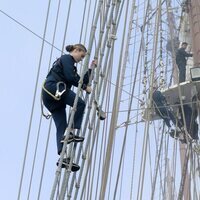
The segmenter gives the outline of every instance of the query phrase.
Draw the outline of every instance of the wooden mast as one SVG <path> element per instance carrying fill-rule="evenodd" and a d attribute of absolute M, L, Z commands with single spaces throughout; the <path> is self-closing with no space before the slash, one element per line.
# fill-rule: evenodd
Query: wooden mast
<path fill-rule="evenodd" d="M 186 7 L 187 5 L 188 10 L 186 11 L 188 11 L 190 26 L 190 30 L 192 37 L 191 36 L 192 41 L 193 59 L 194 66 L 200 66 L 200 4 L 198 0 L 190 0 L 189 2 L 188 0 Z"/>

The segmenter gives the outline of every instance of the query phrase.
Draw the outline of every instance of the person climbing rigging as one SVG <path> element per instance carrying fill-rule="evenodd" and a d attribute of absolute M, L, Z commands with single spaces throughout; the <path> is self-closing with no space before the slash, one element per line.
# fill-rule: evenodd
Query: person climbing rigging
<path fill-rule="evenodd" d="M 176 119 L 167 102 L 166 99 L 162 93 L 155 87 L 153 88 L 154 90 L 152 95 L 153 103 L 155 108 L 155 112 L 162 118 L 167 126 L 168 126 L 170 135 L 172 136 L 174 136 L 170 134 L 174 134 L 175 131 L 172 128 L 170 121 L 172 121 L 175 126 L 176 124 Z"/>
<path fill-rule="evenodd" d="M 63 146 L 64 138 L 64 134 L 67 127 L 66 110 L 65 111 L 66 105 L 73 107 L 74 102 L 76 95 L 75 91 L 70 90 L 72 86 L 78 87 L 80 77 L 77 72 L 75 64 L 83 60 L 87 52 L 87 50 L 84 45 L 80 44 L 73 45 L 69 45 L 65 47 L 66 51 L 70 53 L 63 55 L 55 61 L 47 76 L 42 89 L 42 99 L 45 106 L 51 113 L 56 127 L 57 151 L 58 155 L 60 155 Z M 80 129 L 83 117 L 85 107 L 85 103 L 79 96 L 78 100 L 76 110 L 68 140 L 68 144 L 72 142 L 83 142 L 84 138 L 80 136 L 73 134 L 74 129 Z M 91 88 L 92 87 L 88 86 L 89 81 L 89 77 L 91 73 L 92 68 L 96 65 L 96 60 L 94 60 L 88 71 L 84 74 L 83 83 L 81 88 L 87 92 L 87 93 L 91 93 Z M 62 167 L 66 169 L 69 165 L 69 159 L 63 159 Z M 80 167 L 73 162 L 71 171 L 77 171 Z"/>
<path fill-rule="evenodd" d="M 186 65 L 187 61 L 186 58 L 188 57 L 192 57 L 193 55 L 192 53 L 188 53 L 185 51 L 188 45 L 188 43 L 187 42 L 183 42 L 181 46 L 182 47 L 178 49 L 176 53 L 176 63 L 178 67 L 179 71 L 179 83 L 184 82 L 185 82 L 186 76 Z"/>

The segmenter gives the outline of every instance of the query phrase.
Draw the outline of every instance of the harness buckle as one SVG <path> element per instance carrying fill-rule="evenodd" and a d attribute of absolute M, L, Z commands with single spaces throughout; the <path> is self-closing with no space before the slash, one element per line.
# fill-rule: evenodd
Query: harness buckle
<path fill-rule="evenodd" d="M 66 84 L 65 83 L 60 81 L 61 82 L 58 82 L 56 86 L 57 88 L 55 95 L 56 98 L 60 99 L 62 94 L 66 91 Z M 60 86 L 63 85 L 64 86 L 63 90 L 60 91 Z"/>

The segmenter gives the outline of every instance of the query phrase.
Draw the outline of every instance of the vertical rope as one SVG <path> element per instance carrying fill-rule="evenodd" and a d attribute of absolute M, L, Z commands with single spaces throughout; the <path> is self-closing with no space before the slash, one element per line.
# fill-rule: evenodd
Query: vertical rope
<path fill-rule="evenodd" d="M 64 49 L 66 41 L 65 42 L 68 28 L 69 20 L 71 10 L 72 0 L 70 0 L 69 3 L 69 5 L 67 15 L 65 29 L 63 39 L 62 47 L 62 51 L 63 53 Z"/>
<path fill-rule="evenodd" d="M 155 173 L 153 182 L 151 196 L 151 200 L 155 199 L 154 198 L 154 195 L 156 183 L 158 170 L 159 165 L 160 161 L 162 147 L 163 145 L 162 146 L 163 142 L 163 138 L 164 134 L 162 134 L 161 137 L 160 144 L 158 152 L 157 160 L 156 165 Z M 162 127 L 163 131 L 161 132 L 164 132 L 164 126 L 165 126 L 163 123 L 163 129 Z"/>
<path fill-rule="evenodd" d="M 46 36 L 47 24 L 48 24 L 49 12 L 50 8 L 51 0 L 49 0 L 48 5 L 46 18 L 44 31 L 43 36 L 42 45 L 41 49 L 39 62 L 37 74 L 36 79 L 34 94 L 33 99 L 31 111 L 31 114 L 29 124 L 28 133 L 26 143 L 25 152 L 23 161 L 23 165 L 21 175 L 20 183 L 18 193 L 18 200 L 20 200 L 22 184 L 23 183 L 23 179 L 25 167 L 27 154 L 29 142 L 30 134 L 32 125 L 33 115 L 35 104 L 37 90 L 38 84 L 39 76 L 41 65 L 43 53 L 44 45 L 45 40 L 44 40 Z"/>
<path fill-rule="evenodd" d="M 74 172 L 72 178 L 70 185 L 70 187 L 68 195 L 68 200 L 71 198 L 71 195 L 73 191 L 75 179 L 76 175 Z M 85 43 L 88 27 L 89 20 L 89 16 L 91 8 L 91 0 L 90 0 L 88 9 L 88 13 L 86 23 L 84 42 Z M 79 163 L 79 160 L 80 158 L 83 145 L 81 143 L 80 146 L 78 150 L 76 161 L 76 163 Z M 87 127 L 87 123 L 85 123 L 85 126 L 84 124 L 82 134 L 85 138 L 85 134 Z M 93 24 L 95 12 L 96 8 L 97 0 L 95 1 L 95 5 L 94 8 L 93 17 L 92 24 Z M 85 119 L 86 122 L 90 121 L 89 120 L 89 112 L 87 112 Z M 88 96 L 89 95 L 86 95 L 85 102 L 87 102 Z M 92 109 L 91 108 L 90 104 L 89 102 L 88 110 Z M 77 184 L 75 185 L 78 189 L 79 188 L 79 184 Z M 75 143 L 74 148 L 76 151 L 76 145 Z"/>
<path fill-rule="evenodd" d="M 135 11 L 135 0 L 133 0 L 131 6 L 132 9 L 131 10 L 129 21 L 129 25 L 128 30 L 127 39 L 125 47 L 124 64 L 123 62 L 124 70 L 124 71 L 122 75 L 124 81 L 125 68 L 127 64 L 128 52 L 130 42 L 131 38 L 132 26 L 132 22 Z M 123 155 L 124 155 L 124 151 L 126 142 L 127 133 L 128 129 L 128 125 L 126 123 L 125 130 L 125 131 L 123 143 L 121 153 L 119 168 L 116 182 L 115 190 L 114 194 L 114 198 L 116 198 L 118 183 L 119 178 L 120 174 L 121 167 Z M 135 77 L 133 84 L 133 87 L 131 92 L 130 101 L 128 109 L 127 117 L 126 121 L 127 123 L 130 119 L 130 112 L 132 105 L 133 98 L 135 86 L 135 80 L 137 75 L 138 67 L 137 65 L 135 72 L 136 70 Z M 129 3 L 129 1 L 127 1 L 127 8 L 126 12 L 128 11 Z M 118 96 L 121 98 L 121 95 Z M 123 85 L 123 81 L 122 84 L 120 85 Z M 127 24 L 125 23 L 124 23 L 125 25 Z"/>
<path fill-rule="evenodd" d="M 76 96 L 73 107 L 71 113 L 69 123 L 66 131 L 66 135 L 68 138 L 70 130 L 70 129 L 72 125 L 75 112 L 78 100 L 79 95 L 81 88 L 83 80 L 83 77 L 87 68 L 89 61 L 90 54 L 92 49 L 94 38 L 96 29 L 96 25 L 99 18 L 99 15 L 102 3 L 103 3 L 102 0 L 99 0 L 98 8 L 97 9 L 96 16 L 94 21 L 94 25 L 92 27 L 90 35 L 90 39 L 88 47 L 88 52 L 86 56 L 81 76 L 78 87 Z M 63 159 L 65 152 L 66 146 L 67 148 L 67 143 L 65 142 L 63 146 L 63 147 L 62 151 L 60 155 L 60 159 L 58 168 L 56 172 L 56 176 L 54 182 L 52 191 L 51 198 L 53 200 L 55 192 L 57 180 L 58 179 L 60 178 L 61 167 Z M 66 190 L 66 186 L 69 178 L 69 174 L 68 172 L 66 179 L 63 181 L 62 186 L 63 191 L 62 189 L 60 196 L 61 199 L 65 199 L 64 198 Z M 71 163 L 69 164 L 72 164 L 72 159 L 70 161 Z"/>
<path fill-rule="evenodd" d="M 49 145 L 50 133 L 52 122 L 52 118 L 50 121 L 48 133 L 47 139 L 46 143 L 45 152 L 43 163 L 41 175 L 40 181 L 38 194 L 38 198 L 37 199 L 39 200 L 40 198 L 41 191 L 42 187 L 43 179 L 45 167 L 47 155 L 48 145 Z"/>
<path fill-rule="evenodd" d="M 43 163 L 42 169 L 40 182 L 39 187 L 38 196 L 38 200 L 40 199 L 40 195 L 42 187 L 44 173 L 46 161 L 48 146 L 49 144 L 50 134 L 52 122 L 52 118 L 50 121 L 49 128 L 47 136 L 45 151 L 45 153 Z M 53 46 L 55 42 L 56 33 L 57 29 L 59 14 L 60 10 L 60 6 L 61 0 L 59 0 L 56 14 L 56 19 L 54 29 L 53 37 L 52 41 L 52 45 L 50 55 L 48 68 L 48 72 L 51 66 L 51 62 L 53 53 Z M 38 133 L 38 138 L 39 136 L 39 131 Z"/>
<path fill-rule="evenodd" d="M 138 189 L 137 198 L 140 200 L 142 199 L 143 191 L 144 176 L 146 161 L 147 141 L 148 142 L 149 125 L 149 121 L 148 121 L 146 125 L 145 126 L 145 133 L 143 146 L 142 155 L 141 165 L 140 176 L 139 185 Z M 156 60 L 156 52 L 157 46 L 158 34 L 159 26 L 157 25 L 155 27 L 155 34 L 156 34 L 154 38 L 155 39 L 153 45 L 152 65 L 151 70 L 151 75 L 150 88 L 149 97 L 150 103 L 147 108 L 149 110 L 152 106 L 152 95 L 153 91 L 152 89 L 154 81 L 154 71 Z M 158 12 L 156 19 L 156 21 L 157 22 L 160 16 L 160 12 Z M 157 2 L 158 8 L 160 8 L 161 2 L 160 0 L 158 1 Z M 148 1 L 146 11 L 146 13 L 149 8 L 149 3 Z M 145 21 L 143 22 L 146 22 L 146 20 L 144 17 Z M 149 120 L 149 117 L 148 115 L 148 117 Z M 148 113 L 149 116 L 149 112 Z"/>
<path fill-rule="evenodd" d="M 96 77 L 94 81 L 93 91 L 91 95 L 90 101 L 93 101 L 97 82 L 98 82 L 98 75 L 96 75 Z M 109 19 L 111 19 L 108 21 L 112 22 L 111 21 L 113 10 L 115 6 L 115 4 L 112 4 L 112 7 Z M 86 122 L 88 121 L 90 110 L 88 110 L 86 118 Z M 95 110 L 97 109 L 95 108 L 94 108 L 92 116 L 93 115 L 94 117 L 94 114 L 96 114 Z M 99 66 L 101 66 L 101 61 L 102 57 L 101 59 L 100 57 Z M 107 65 L 107 60 L 105 57 L 105 65 Z M 100 40 L 98 41 L 99 45 L 97 45 L 97 50 L 98 48 L 98 47 L 100 44 Z M 99 84 L 100 88 L 102 84 L 102 83 L 101 81 Z M 79 184 L 81 178 L 79 178 L 78 182 L 78 186 Z M 77 196 L 77 192 L 78 192 L 76 189 L 75 196 Z M 106 47 L 102 47 L 102 51 L 104 51 L 103 49 Z M 106 31 L 106 35 L 108 34 L 108 31 Z M 80 172 L 80 177 L 82 174 L 82 172 Z M 79 156 L 78 156 L 77 155 L 77 159 L 79 159 Z M 89 136 L 87 137 L 90 137 L 90 133 L 88 134 Z M 80 151 L 79 151 L 78 155 L 80 155 Z M 92 124 L 89 126 L 93 126 Z M 87 150 L 87 146 L 86 144 L 86 148 Z M 106 36 L 104 37 L 107 39 Z M 91 105 L 91 103 L 88 104 Z M 83 129 L 86 130 L 86 128 Z M 109 54 L 105 54 L 108 55 L 109 55 Z M 107 52 L 109 53 L 109 51 Z M 93 117 L 91 118 L 93 119 Z M 107 11 L 106 12 L 107 14 Z"/>
<path fill-rule="evenodd" d="M 35 163 L 36 159 L 37 149 L 39 140 L 39 136 L 42 120 L 42 115 L 40 116 L 39 125 L 38 132 L 37 136 L 35 149 L 33 161 L 32 165 L 31 176 L 29 184 L 28 193 L 27 199 L 29 200 L 30 196 L 31 189 L 33 176 L 34 172 Z"/>
<path fill-rule="evenodd" d="M 131 185 L 130 200 L 133 198 L 133 186 L 135 170 L 135 166 L 136 150 L 137 143 L 138 127 L 138 123 L 136 123 L 135 132 L 133 148 L 132 161 L 132 168 L 131 181 Z M 138 17 L 137 15 L 136 25 L 135 27 L 134 40 L 133 44 L 136 44 L 136 35 L 137 29 Z M 139 110 L 140 104 L 139 101 L 137 105 L 136 122 L 138 122 L 139 118 Z M 131 77 L 133 77 L 134 60 L 134 56 L 133 55 L 132 62 Z M 134 45 L 134 49 L 132 54 L 134 55 L 136 51 L 136 45 Z M 139 85 L 138 89 L 138 93 L 139 93 L 141 89 L 141 85 Z M 140 74 L 140 81 L 141 79 L 141 72 Z M 130 93 L 131 91 L 131 86 L 130 88 Z M 131 78 L 131 82 L 133 82 L 132 80 Z"/>
<path fill-rule="evenodd" d="M 188 167 L 188 163 L 190 155 L 190 149 L 189 146 L 186 150 L 185 154 L 184 163 L 182 171 L 181 181 L 180 184 L 178 196 L 178 200 L 182 200 L 183 199 L 184 189 L 185 181 Z"/>
<path fill-rule="evenodd" d="M 119 64 L 117 76 L 117 80 L 115 92 L 114 97 L 115 101 L 116 100 L 113 104 L 113 110 L 111 120 L 111 124 L 109 132 L 108 144 L 107 145 L 106 156 L 103 168 L 104 173 L 102 176 L 102 182 L 100 195 L 100 199 L 104 199 L 105 198 L 106 184 L 107 186 L 108 173 L 110 165 L 111 151 L 112 151 L 113 141 L 115 133 L 115 129 L 118 115 L 119 107 L 119 96 L 120 92 L 122 89 L 122 80 L 121 82 L 117 81 L 120 80 L 121 75 L 121 71 L 122 65 L 121 66 L 119 61 Z M 121 47 L 120 58 L 122 57 L 122 49 L 124 38 L 126 28 L 125 30 L 124 28 L 123 35 L 122 39 L 123 38 Z M 127 15 L 125 18 L 125 22 L 126 20 L 126 19 Z"/>

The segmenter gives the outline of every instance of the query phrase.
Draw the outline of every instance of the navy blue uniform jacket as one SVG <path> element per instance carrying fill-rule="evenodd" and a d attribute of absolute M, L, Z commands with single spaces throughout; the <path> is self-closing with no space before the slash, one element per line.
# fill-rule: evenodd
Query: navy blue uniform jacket
<path fill-rule="evenodd" d="M 188 53 L 186 52 L 184 48 L 179 48 L 176 53 L 176 64 L 179 65 L 186 65 L 187 60 L 185 59 L 188 57 L 192 57 L 193 55 L 194 54 Z"/>
<path fill-rule="evenodd" d="M 152 97 L 154 101 L 154 102 L 158 108 L 160 105 L 161 107 L 166 104 L 166 99 L 165 98 L 160 91 L 157 90 L 153 92 L 153 96 Z"/>
<path fill-rule="evenodd" d="M 42 93 L 43 102 L 44 104 L 50 112 L 54 112 L 54 110 L 60 107 L 64 107 L 66 106 L 65 99 L 67 96 L 67 94 L 71 88 L 73 86 L 77 87 L 79 83 L 80 77 L 77 72 L 77 68 L 73 65 L 75 65 L 75 61 L 73 57 L 72 56 L 68 54 L 69 55 L 63 55 L 58 59 L 54 63 L 46 78 L 46 80 L 44 86 L 51 94 L 55 95 L 57 88 L 57 84 L 60 80 L 66 84 L 66 90 L 64 94 L 62 95 L 60 100 L 58 101 L 54 99 L 48 94 L 43 90 Z M 87 85 L 89 82 L 89 78 L 91 73 L 91 69 L 90 69 L 85 73 L 83 81 L 82 88 L 82 89 L 86 89 Z M 61 91 L 65 88 L 62 84 L 58 91 Z"/>
<path fill-rule="evenodd" d="M 69 54 L 67 55 L 62 55 L 53 65 L 46 78 L 45 84 L 45 88 L 51 92 L 53 94 L 55 94 L 56 90 L 56 83 L 60 81 L 62 81 L 67 85 L 65 86 L 69 89 L 73 86 L 78 87 L 78 82 L 79 84 L 80 77 L 77 72 L 77 68 L 75 66 L 75 62 L 74 58 L 70 55 Z M 84 76 L 83 81 L 82 89 L 86 89 L 87 85 L 89 82 L 89 78 L 91 73 L 91 69 L 89 69 Z"/>

